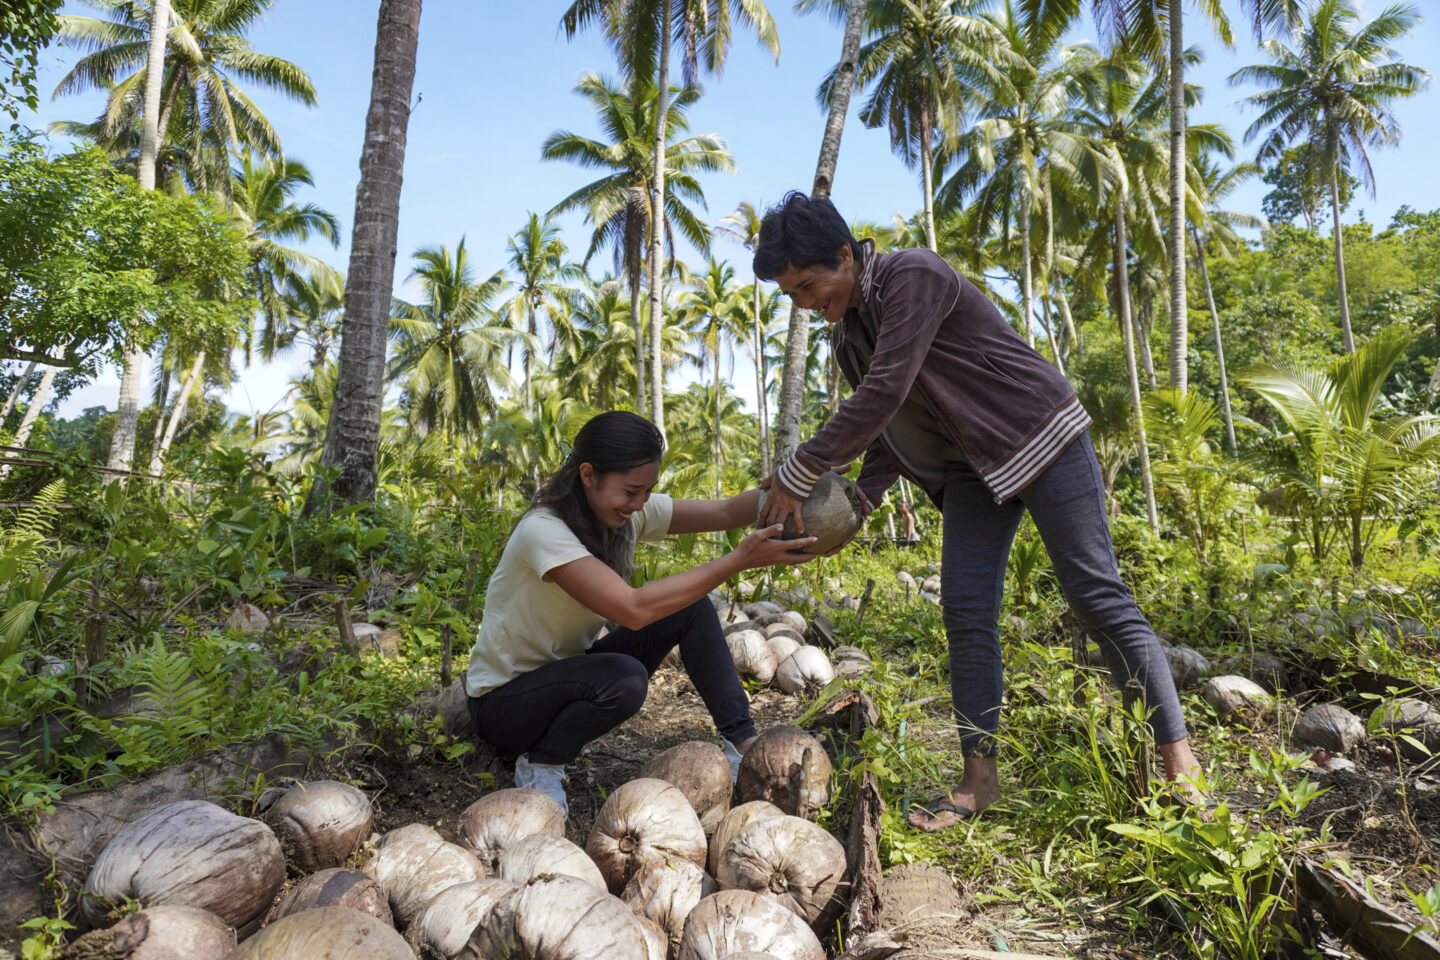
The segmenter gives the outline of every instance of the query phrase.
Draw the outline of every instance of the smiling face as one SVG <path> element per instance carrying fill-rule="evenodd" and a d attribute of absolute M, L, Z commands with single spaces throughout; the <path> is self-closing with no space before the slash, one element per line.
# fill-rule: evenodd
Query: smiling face
<path fill-rule="evenodd" d="M 658 480 L 660 468 L 659 461 L 653 461 L 624 471 L 598 474 L 590 463 L 582 463 L 579 472 L 587 500 L 593 514 L 604 527 L 617 530 L 628 521 L 631 514 L 643 508 Z"/>
<path fill-rule="evenodd" d="M 781 289 L 798 307 L 820 313 L 830 323 L 840 322 L 848 308 L 860 306 L 860 266 L 847 243 L 839 249 L 840 263 L 833 269 L 820 264 L 802 268 L 788 267 L 774 278 Z"/>

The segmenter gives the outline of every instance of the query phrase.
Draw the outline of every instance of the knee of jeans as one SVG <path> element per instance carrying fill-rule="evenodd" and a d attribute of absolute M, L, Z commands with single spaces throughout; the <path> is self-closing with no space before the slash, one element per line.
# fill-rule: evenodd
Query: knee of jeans
<path fill-rule="evenodd" d="M 997 631 L 998 607 L 991 603 L 978 600 L 972 597 L 959 597 L 950 596 L 941 598 L 942 621 L 949 637 L 988 635 Z"/>
<path fill-rule="evenodd" d="M 648 691 L 649 676 L 643 664 L 638 660 L 631 659 L 625 670 L 610 684 L 605 700 L 615 710 L 629 716 L 639 711 L 645 701 Z"/>

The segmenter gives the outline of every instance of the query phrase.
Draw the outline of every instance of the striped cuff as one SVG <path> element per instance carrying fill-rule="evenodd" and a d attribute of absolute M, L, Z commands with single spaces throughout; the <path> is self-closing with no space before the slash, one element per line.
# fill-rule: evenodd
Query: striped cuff
<path fill-rule="evenodd" d="M 802 500 L 807 498 L 823 470 L 812 470 L 801 461 L 797 452 L 776 470 L 776 479 L 784 488 Z"/>
<path fill-rule="evenodd" d="M 1010 457 L 987 473 L 984 478 L 991 488 L 997 502 L 1002 502 L 1020 492 L 1038 477 L 1091 423 L 1091 419 L 1078 399 L 1073 397 L 1053 414 L 1050 420 Z"/>

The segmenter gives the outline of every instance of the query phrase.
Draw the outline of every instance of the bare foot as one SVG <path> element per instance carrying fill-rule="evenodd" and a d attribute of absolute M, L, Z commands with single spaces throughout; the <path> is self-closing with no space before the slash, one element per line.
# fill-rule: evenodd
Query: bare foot
<path fill-rule="evenodd" d="M 1159 745 L 1166 778 L 1178 800 L 1188 805 L 1203 808 L 1213 805 L 1211 798 L 1206 792 L 1208 786 L 1202 767 L 1192 751 L 1189 741 L 1185 739 L 1171 743 Z"/>
<path fill-rule="evenodd" d="M 927 832 L 935 832 L 949 828 L 983 810 L 1000 798 L 996 758 L 973 757 L 967 759 L 961 783 L 948 793 L 948 803 L 943 799 L 930 809 L 913 804 L 908 815 L 908 821 L 911 826 Z"/>

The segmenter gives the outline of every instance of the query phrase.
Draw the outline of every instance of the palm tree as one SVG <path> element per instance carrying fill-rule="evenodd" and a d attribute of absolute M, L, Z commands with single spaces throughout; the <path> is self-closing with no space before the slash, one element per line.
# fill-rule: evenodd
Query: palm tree
<path fill-rule="evenodd" d="M 372 500 L 378 477 L 378 448 L 383 406 L 384 372 L 404 158 L 422 0 L 380 0 L 370 108 L 367 117 L 344 303 L 345 319 L 337 379 L 321 463 L 342 468 L 333 486 L 319 480 L 312 487 L 306 511 L 318 510 L 334 495 L 347 504 Z"/>
<path fill-rule="evenodd" d="M 1416 95 L 1426 86 L 1428 72 L 1400 61 L 1389 43 L 1408 34 L 1420 20 L 1416 7 L 1394 5 L 1369 22 L 1352 29 L 1359 16 L 1350 0 L 1319 0 L 1296 35 L 1297 49 L 1273 39 L 1261 45 L 1273 62 L 1245 67 L 1230 75 L 1231 84 L 1252 83 L 1268 89 L 1244 100 L 1263 112 L 1245 132 L 1246 143 L 1264 133 L 1256 163 L 1278 158 L 1290 142 L 1303 139 L 1319 149 L 1329 180 L 1342 328 L 1347 352 L 1355 353 L 1345 278 L 1339 190 L 1340 173 L 1358 166 L 1362 182 L 1374 192 L 1374 176 L 1365 147 L 1393 146 L 1400 140 L 1400 128 L 1388 106 L 1391 101 Z"/>
<path fill-rule="evenodd" d="M 415 266 L 407 280 L 419 281 L 424 298 L 418 305 L 395 299 L 390 334 L 396 349 L 387 366 L 387 380 L 402 382 L 412 430 L 422 435 L 435 431 L 443 432 L 446 448 L 454 459 L 458 437 L 477 435 L 484 416 L 497 413 L 497 401 L 489 383 L 493 377 L 508 386 L 508 375 L 500 358 L 504 344 L 518 337 L 532 350 L 536 342 L 530 334 L 498 325 L 492 303 L 509 285 L 498 272 L 483 282 L 477 282 L 463 237 L 453 252 L 445 246 L 420 248 L 414 255 Z"/>
<path fill-rule="evenodd" d="M 690 277 L 691 289 L 680 299 L 679 306 L 692 318 L 688 326 L 701 348 L 694 358 L 696 365 L 702 367 L 709 361 L 712 366 L 712 384 L 715 402 L 719 403 L 721 395 L 721 361 L 727 339 L 737 327 L 744 326 L 744 301 L 742 292 L 734 281 L 734 269 L 727 261 L 718 261 L 711 257 L 704 273 Z M 716 466 L 723 470 L 724 453 L 718 429 L 721 420 L 718 410 L 713 421 L 717 428 L 714 434 L 712 450 Z M 716 498 L 720 497 L 719 483 L 720 475 L 716 474 Z"/>
<path fill-rule="evenodd" d="M 650 230 L 651 210 L 648 199 L 653 168 L 648 147 L 657 124 L 657 100 L 654 87 L 644 80 L 633 80 L 624 88 L 597 73 L 586 73 L 574 90 L 591 103 L 607 139 L 600 141 L 562 130 L 549 135 L 542 146 L 542 159 L 565 160 L 609 173 L 573 192 L 550 210 L 551 215 L 582 208 L 594 229 L 585 258 L 586 263 L 603 246 L 613 248 L 617 274 L 623 269 L 630 285 L 632 322 L 635 330 L 637 409 L 645 409 L 644 340 L 641 332 L 640 281 L 645 256 L 644 241 Z M 708 251 L 709 233 L 689 204 L 704 206 L 704 194 L 695 173 L 734 171 L 734 162 L 723 139 L 712 133 L 677 139 L 690 129 L 685 112 L 700 96 L 694 88 L 678 91 L 668 104 L 666 127 L 669 188 L 663 206 L 667 237 L 678 232 L 703 253 Z M 651 377 L 663 388 L 663 371 Z"/>
<path fill-rule="evenodd" d="M 622 294 L 623 284 L 607 276 L 598 282 L 587 277 L 580 288 L 572 291 L 566 302 L 566 322 L 558 328 L 552 370 L 561 393 L 576 398 L 588 407 L 601 410 L 612 409 L 619 403 L 623 384 L 634 382 L 634 349 L 635 333 L 630 323 L 629 302 Z"/>
<path fill-rule="evenodd" d="M 701 67 L 718 78 L 723 72 L 736 23 L 750 28 L 779 61 L 779 40 L 773 19 L 762 0 L 575 0 L 562 18 L 562 26 L 570 37 L 591 22 L 601 21 L 630 81 L 654 78 L 654 88 L 659 91 L 656 126 L 653 135 L 653 160 L 649 204 L 652 210 L 667 209 L 666 193 L 671 46 L 683 49 L 683 75 L 686 89 L 694 89 Z M 649 276 L 652 355 L 662 349 L 663 295 L 660 268 L 666 244 L 665 218 L 651 218 L 649 241 Z M 662 367 L 652 367 L 652 419 L 664 433 Z"/>
<path fill-rule="evenodd" d="M 517 277 L 515 298 L 508 307 L 513 322 L 522 314 L 525 319 L 525 329 L 535 344 L 539 342 L 538 317 L 542 312 L 551 320 L 564 311 L 563 301 L 570 293 L 560 282 L 580 279 L 585 275 L 582 268 L 565 260 L 567 248 L 560 236 L 559 227 L 553 224 L 549 216 L 542 218 L 531 211 L 524 227 L 507 240 L 508 265 Z M 533 407 L 533 347 L 524 346 L 524 384 L 525 410 Z M 555 344 L 553 325 L 549 351 L 553 363 Z"/>
<path fill-rule="evenodd" d="M 751 287 L 751 319 L 753 326 L 749 340 L 751 351 L 755 364 L 757 403 L 758 435 L 762 477 L 770 474 L 770 453 L 769 420 L 765 381 L 764 347 L 765 339 L 761 282 L 756 278 Z M 732 213 L 723 218 L 714 229 L 715 235 L 730 237 L 753 254 L 757 244 L 761 219 L 759 208 L 743 200 Z"/>

